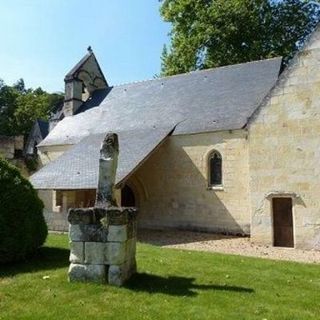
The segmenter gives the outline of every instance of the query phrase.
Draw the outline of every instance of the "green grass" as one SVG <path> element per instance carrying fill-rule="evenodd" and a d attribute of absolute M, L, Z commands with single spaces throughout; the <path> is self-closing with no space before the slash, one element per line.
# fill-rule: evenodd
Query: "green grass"
<path fill-rule="evenodd" d="M 139 244 L 137 254 L 139 272 L 122 288 L 86 283 L 67 283 L 68 255 L 68 241 L 66 235 L 50 235 L 46 244 L 32 260 L 10 266 L 0 267 L 0 319 L 181 319 L 185 320 L 190 319 L 289 319 L 320 319 L 320 266 L 286 262 L 270 261 L 261 259 L 200 252 L 192 252 L 161 248 L 145 244 Z M 51 277 L 45 280 L 44 276 Z"/>

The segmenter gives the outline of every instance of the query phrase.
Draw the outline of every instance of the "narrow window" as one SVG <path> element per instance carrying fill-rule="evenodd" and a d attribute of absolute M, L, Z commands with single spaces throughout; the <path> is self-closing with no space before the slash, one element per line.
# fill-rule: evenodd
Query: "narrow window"
<path fill-rule="evenodd" d="M 219 152 L 215 151 L 214 151 L 210 154 L 209 159 L 209 185 L 212 186 L 222 185 L 222 158 Z"/>

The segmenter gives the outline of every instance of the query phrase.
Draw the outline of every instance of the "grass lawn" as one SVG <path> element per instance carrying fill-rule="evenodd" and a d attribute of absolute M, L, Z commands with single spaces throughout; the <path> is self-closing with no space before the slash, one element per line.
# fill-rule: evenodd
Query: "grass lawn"
<path fill-rule="evenodd" d="M 123 289 L 102 285 L 67 282 L 68 256 L 68 240 L 66 235 L 50 235 L 45 247 L 31 261 L 4 267 L 0 265 L 0 319 L 138 319 L 269 319 L 298 319 L 320 319 L 320 266 L 286 262 L 269 261 L 261 259 L 200 252 L 192 252 L 161 248 L 145 244 L 138 244 L 137 257 L 139 273 L 132 278 Z M 49 275 L 48 279 L 42 278 Z"/>

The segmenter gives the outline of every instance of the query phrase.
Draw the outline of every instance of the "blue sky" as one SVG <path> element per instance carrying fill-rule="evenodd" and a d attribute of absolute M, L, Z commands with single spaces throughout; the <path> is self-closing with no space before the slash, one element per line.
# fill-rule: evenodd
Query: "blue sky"
<path fill-rule="evenodd" d="M 63 77 L 86 52 L 86 48 L 91 45 L 103 71 L 110 85 L 152 78 L 160 69 L 160 60 L 163 44 L 168 42 L 168 34 L 170 26 L 162 21 L 159 12 L 159 0 L 22 0 L 0 1 L 0 44 L 0 78 L 10 85 L 18 79 L 23 77 L 27 87 L 41 87 L 49 92 L 63 91 L 64 86 Z"/>

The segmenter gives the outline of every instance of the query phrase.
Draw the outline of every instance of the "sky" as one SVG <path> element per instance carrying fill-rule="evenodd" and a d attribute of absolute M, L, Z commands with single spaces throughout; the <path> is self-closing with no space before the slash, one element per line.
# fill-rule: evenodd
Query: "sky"
<path fill-rule="evenodd" d="M 4 80 L 6 84 L 11 85 L 19 79 L 23 78 L 27 87 L 36 88 L 40 86 L 49 92 L 64 91 L 64 76 L 87 52 L 87 48 L 90 44 L 110 86 L 114 85 L 153 78 L 160 70 L 160 59 L 163 45 L 169 42 L 168 33 L 170 29 L 170 25 L 162 21 L 159 12 L 159 0 L 8 0 L 0 0 L 0 79 Z"/>

